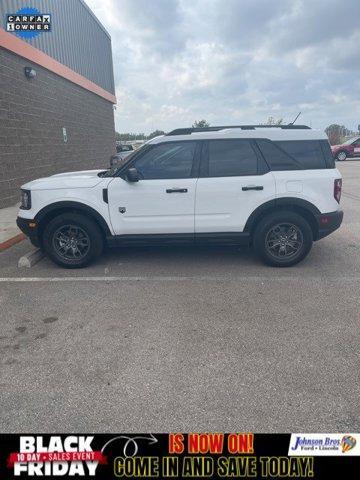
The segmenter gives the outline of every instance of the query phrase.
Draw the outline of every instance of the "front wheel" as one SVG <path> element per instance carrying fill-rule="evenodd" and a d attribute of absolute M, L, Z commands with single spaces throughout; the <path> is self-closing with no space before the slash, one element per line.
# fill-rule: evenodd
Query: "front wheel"
<path fill-rule="evenodd" d="M 42 242 L 46 254 L 57 264 L 65 268 L 81 268 L 87 266 L 101 254 L 103 247 L 103 240 L 102 235 L 96 223 L 91 219 L 80 214 L 74 213 L 66 213 L 58 216 L 49 222 L 44 231 Z"/>
<path fill-rule="evenodd" d="M 347 157 L 347 153 L 345 151 L 341 151 L 337 153 L 336 158 L 339 161 L 345 161 Z"/>
<path fill-rule="evenodd" d="M 265 263 L 272 266 L 281 267 L 288 267 L 296 264 L 305 258 L 312 246 L 313 236 L 311 228 L 308 222 L 300 215 L 296 213 L 284 211 L 282 212 L 270 214 L 262 219 L 255 229 L 254 236 L 254 244 L 255 250 Z"/>

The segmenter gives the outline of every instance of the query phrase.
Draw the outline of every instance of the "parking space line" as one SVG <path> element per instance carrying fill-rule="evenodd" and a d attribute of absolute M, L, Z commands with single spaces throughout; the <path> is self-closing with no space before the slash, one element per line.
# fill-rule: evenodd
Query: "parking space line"
<path fill-rule="evenodd" d="M 283 281 L 288 282 L 289 280 L 304 281 L 302 276 L 295 275 L 293 276 L 274 277 L 258 276 L 216 277 L 212 276 L 112 276 L 106 277 L 102 276 L 78 277 L 4 277 L 0 278 L 0 283 L 20 283 L 43 282 L 49 283 L 64 282 L 116 282 L 133 281 L 137 282 L 154 281 L 166 282 L 189 281 L 233 282 L 236 281 L 258 281 L 266 284 L 271 277 L 271 282 L 278 281 Z M 360 280 L 360 275 L 353 276 L 339 277 L 334 275 L 333 277 L 327 276 L 326 280 L 348 280 L 355 281 Z M 308 279 L 313 280 L 323 281 L 325 280 L 323 276 L 309 276 Z"/>
<path fill-rule="evenodd" d="M 162 281 L 166 282 L 173 281 L 186 281 L 190 280 L 213 281 L 225 281 L 244 280 L 245 277 L 232 277 L 233 278 L 225 277 L 203 276 L 107 276 L 92 276 L 88 277 L 6 277 L 0 278 L 0 282 L 101 282 L 134 281 Z M 265 277 L 252 277 L 254 279 L 263 280 Z M 246 277 L 248 280 L 250 277 Z"/>

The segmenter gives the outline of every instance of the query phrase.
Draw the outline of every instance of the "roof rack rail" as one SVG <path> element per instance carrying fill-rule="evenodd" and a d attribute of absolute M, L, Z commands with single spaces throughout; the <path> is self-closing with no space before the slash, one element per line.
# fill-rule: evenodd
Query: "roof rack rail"
<path fill-rule="evenodd" d="M 221 126 L 214 126 L 199 128 L 182 128 L 176 129 L 166 134 L 166 136 L 183 135 L 187 135 L 192 133 L 201 132 L 205 132 L 218 131 L 226 129 L 236 129 L 249 130 L 253 130 L 257 128 L 269 128 L 292 129 L 310 129 L 310 127 L 305 125 L 297 125 L 290 124 L 286 125 L 243 125 Z"/>

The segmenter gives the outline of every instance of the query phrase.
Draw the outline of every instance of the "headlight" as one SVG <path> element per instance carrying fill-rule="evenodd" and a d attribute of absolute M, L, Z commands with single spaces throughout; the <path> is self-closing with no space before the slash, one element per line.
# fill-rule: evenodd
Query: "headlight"
<path fill-rule="evenodd" d="M 31 191 L 29 190 L 21 190 L 21 198 L 20 209 L 28 210 L 31 209 Z"/>

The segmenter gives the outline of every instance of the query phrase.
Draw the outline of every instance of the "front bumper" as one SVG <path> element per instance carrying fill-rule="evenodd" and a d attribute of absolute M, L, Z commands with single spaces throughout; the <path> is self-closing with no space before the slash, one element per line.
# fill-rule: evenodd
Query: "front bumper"
<path fill-rule="evenodd" d="M 17 217 L 17 222 L 16 220 L 17 225 L 22 232 L 28 237 L 33 245 L 37 247 L 40 247 L 40 241 L 38 233 L 38 224 L 36 220 L 23 218 L 21 217 Z"/>
<path fill-rule="evenodd" d="M 316 240 L 323 238 L 327 236 L 339 228 L 342 222 L 343 218 L 343 213 L 342 209 L 337 211 L 319 215 L 315 216 L 318 224 L 318 235 Z"/>

